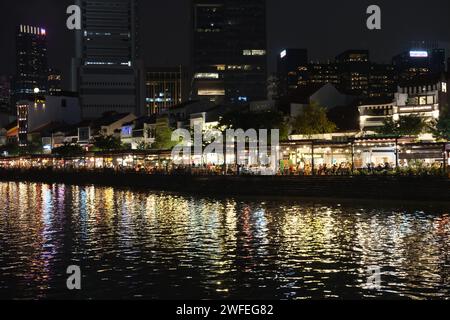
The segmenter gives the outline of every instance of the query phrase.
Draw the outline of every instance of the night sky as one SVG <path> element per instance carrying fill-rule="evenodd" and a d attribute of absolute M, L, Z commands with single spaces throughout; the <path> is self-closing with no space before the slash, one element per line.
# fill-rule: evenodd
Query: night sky
<path fill-rule="evenodd" d="M 409 0 L 324 0 L 306 1 L 296 0 L 268 0 L 268 29 L 269 65 L 272 72 L 275 65 L 275 55 L 286 47 L 309 48 L 311 60 L 326 60 L 347 49 L 370 49 L 372 60 L 378 62 L 389 62 L 392 56 L 406 48 L 411 40 L 437 40 L 450 43 L 450 0 L 440 0 L 415 1 Z M 68 85 L 70 64 L 73 48 L 73 35 L 65 26 L 66 17 L 65 10 L 74 1 L 66 0 L 1 0 L 0 5 L 0 38 L 2 43 L 0 53 L 0 74 L 14 74 L 15 27 L 21 23 L 41 26 L 47 29 L 49 49 L 49 65 L 61 69 Z M 143 57 L 147 66 L 161 66 L 183 64 L 189 64 L 189 43 L 188 39 L 190 23 L 188 11 L 190 0 L 141 0 L 141 44 L 143 48 Z M 366 8 L 372 4 L 379 4 L 382 9 L 382 31 L 369 31 L 366 27 Z"/>

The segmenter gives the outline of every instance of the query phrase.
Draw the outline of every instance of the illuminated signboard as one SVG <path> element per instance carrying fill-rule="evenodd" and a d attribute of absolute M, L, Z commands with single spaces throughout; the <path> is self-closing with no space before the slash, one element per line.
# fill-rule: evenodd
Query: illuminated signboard
<path fill-rule="evenodd" d="M 428 52 L 426 51 L 410 51 L 410 57 L 419 58 L 424 58 L 428 57 Z"/>
<path fill-rule="evenodd" d="M 280 53 L 280 57 L 282 58 L 286 57 L 287 53 L 287 52 L 288 51 L 284 50 Z"/>
<path fill-rule="evenodd" d="M 122 137 L 131 137 L 133 134 L 133 127 L 131 126 L 124 126 L 123 128 L 122 126 L 122 131 L 121 133 Z"/>

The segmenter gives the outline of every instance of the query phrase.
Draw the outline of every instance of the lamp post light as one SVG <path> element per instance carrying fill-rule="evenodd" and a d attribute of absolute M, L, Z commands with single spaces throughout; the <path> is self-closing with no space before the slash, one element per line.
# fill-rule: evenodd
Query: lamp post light
<path fill-rule="evenodd" d="M 355 165 L 355 161 L 354 161 L 355 156 L 354 141 L 352 141 L 351 144 L 351 165 L 352 175 L 353 175 L 355 168 L 354 169 Z"/>
<path fill-rule="evenodd" d="M 398 138 L 396 138 L 395 141 L 395 152 L 396 164 L 396 168 L 400 167 L 399 166 L 399 153 Z"/>
<path fill-rule="evenodd" d="M 312 161 L 311 159 L 312 167 L 312 175 L 315 176 L 315 162 L 314 155 L 315 157 L 314 150 L 314 141 L 312 141 L 311 144 L 311 149 Z"/>
<path fill-rule="evenodd" d="M 444 143 L 442 144 L 443 150 L 443 173 L 446 174 L 447 172 L 447 152 L 446 143 Z"/>

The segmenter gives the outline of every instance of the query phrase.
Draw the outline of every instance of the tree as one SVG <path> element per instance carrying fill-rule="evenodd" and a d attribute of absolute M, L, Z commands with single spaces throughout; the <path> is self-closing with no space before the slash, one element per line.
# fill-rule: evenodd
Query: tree
<path fill-rule="evenodd" d="M 359 125 L 360 115 L 359 111 L 357 107 L 352 105 L 346 105 L 344 106 L 338 106 L 331 109 L 327 112 L 327 116 L 329 120 L 336 124 L 336 125 L 340 130 L 351 131 L 355 131 L 360 129 Z"/>
<path fill-rule="evenodd" d="M 172 130 L 169 125 L 169 120 L 166 118 L 162 118 L 157 120 L 156 126 L 155 137 L 155 142 L 153 146 L 154 149 L 161 150 L 169 150 L 173 148 L 176 144 L 176 142 L 172 141 Z"/>
<path fill-rule="evenodd" d="M 64 157 L 72 157 L 81 155 L 84 153 L 84 149 L 80 146 L 76 144 L 72 144 L 66 143 L 62 146 L 57 148 L 52 149 L 52 154 L 58 155 Z"/>
<path fill-rule="evenodd" d="M 283 114 L 280 112 L 270 111 L 258 113 L 244 112 L 231 112 L 226 114 L 220 119 L 219 123 L 219 127 L 230 129 L 241 129 L 245 131 L 251 129 L 259 130 L 261 129 L 274 130 L 278 129 L 280 132 L 280 140 L 287 140 L 289 133 L 289 127 L 284 118 Z"/>
<path fill-rule="evenodd" d="M 26 147 L 20 149 L 20 153 L 28 155 L 37 154 L 42 154 L 43 150 L 43 146 L 42 141 L 38 140 L 33 140 L 35 141 L 29 141 Z"/>
<path fill-rule="evenodd" d="M 409 115 L 409 116 L 400 117 L 400 119 L 398 122 L 399 131 L 400 135 L 409 136 L 415 136 L 420 135 L 420 134 L 425 132 L 427 126 L 426 123 L 421 117 L 413 115 Z"/>
<path fill-rule="evenodd" d="M 449 105 L 445 104 L 442 108 L 440 115 L 440 119 L 433 123 L 433 124 L 430 128 L 430 130 L 434 137 L 439 140 L 449 141 L 450 139 L 450 114 Z"/>
<path fill-rule="evenodd" d="M 106 135 L 101 134 L 94 139 L 94 148 L 99 151 L 113 151 L 122 150 L 123 148 L 120 138 L 117 138 L 111 135 L 108 136 Z"/>
<path fill-rule="evenodd" d="M 442 117 L 436 122 L 434 127 L 430 128 L 433 135 L 436 139 L 441 140 L 446 140 L 446 141 L 450 140 L 450 117 Z"/>
<path fill-rule="evenodd" d="M 384 120 L 383 123 L 382 127 L 381 127 L 376 130 L 378 135 L 389 136 L 397 136 L 399 135 L 398 130 L 398 124 L 395 122 L 394 122 L 392 118 L 388 118 Z"/>
<path fill-rule="evenodd" d="M 20 151 L 20 149 L 17 142 L 13 143 L 9 143 L 1 147 L 0 146 L 0 151 L 2 154 L 6 153 L 7 155 L 14 156 L 19 155 Z"/>
<path fill-rule="evenodd" d="M 315 103 L 312 103 L 304 108 L 299 116 L 295 118 L 292 124 L 292 128 L 294 132 L 304 135 L 311 136 L 315 134 L 323 134 L 330 133 L 334 132 L 337 128 L 333 122 L 328 119 L 327 114 L 325 108 L 322 107 Z"/>
<path fill-rule="evenodd" d="M 1 147 L 0 148 L 0 153 L 4 154 L 5 153 L 8 155 L 13 156 L 22 155 L 41 154 L 43 150 L 43 147 L 42 142 L 38 141 L 31 141 L 25 146 L 19 146 L 17 142 L 11 142 Z"/>
<path fill-rule="evenodd" d="M 392 117 L 385 120 L 382 127 L 377 132 L 382 135 L 403 136 L 417 136 L 425 132 L 427 128 L 427 124 L 421 117 L 414 115 L 410 115 L 406 116 L 403 116 L 397 121 L 392 120 Z"/>

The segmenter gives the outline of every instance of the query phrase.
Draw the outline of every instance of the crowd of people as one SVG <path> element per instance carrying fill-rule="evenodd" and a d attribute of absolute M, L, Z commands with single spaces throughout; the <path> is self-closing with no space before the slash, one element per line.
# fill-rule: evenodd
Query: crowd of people
<path fill-rule="evenodd" d="M 338 164 L 329 165 L 325 164 L 320 164 L 314 167 L 314 171 L 311 163 L 304 163 L 296 165 L 294 164 L 285 165 L 280 168 L 280 174 L 285 175 L 292 175 L 309 176 L 313 175 L 322 176 L 327 176 L 332 175 L 336 176 L 351 175 L 352 173 L 352 164 L 347 162 L 342 162 Z"/>
<path fill-rule="evenodd" d="M 119 165 L 115 166 L 106 165 L 100 166 L 85 166 L 76 165 L 72 162 L 67 162 L 43 165 L 41 163 L 35 164 L 30 163 L 17 166 L 4 165 L 0 165 L 0 169 L 42 170 L 65 171 L 70 171 L 74 172 L 83 171 L 102 171 L 131 172 L 143 174 L 176 175 L 233 175 L 237 176 L 244 175 L 270 175 L 293 176 L 340 176 L 363 175 L 386 175 L 390 174 L 411 175 L 432 175 L 445 172 L 444 162 L 438 162 L 430 163 L 422 161 L 410 162 L 400 161 L 398 166 L 392 163 L 369 163 L 364 166 L 356 166 L 349 162 L 336 163 L 332 165 L 322 163 L 313 165 L 307 162 L 303 162 L 299 164 L 295 164 L 291 162 L 282 161 L 277 171 L 268 166 L 245 166 L 236 164 L 224 166 L 225 165 L 207 164 L 176 165 L 166 161 L 165 162 L 156 164 L 137 164 L 130 166 Z"/>
<path fill-rule="evenodd" d="M 328 165 L 330 164 L 319 164 L 314 166 L 314 172 L 311 163 L 304 163 L 296 165 L 291 163 L 282 165 L 279 172 L 280 175 L 314 176 L 340 176 L 361 175 L 406 174 L 410 175 L 435 174 L 445 172 L 445 167 L 443 162 L 439 161 L 431 163 L 423 161 L 417 161 L 411 162 L 401 161 L 397 167 L 394 163 L 389 163 L 389 162 L 374 164 L 376 163 L 368 163 L 364 166 L 355 166 L 348 162 L 342 162 L 338 164 Z"/>

